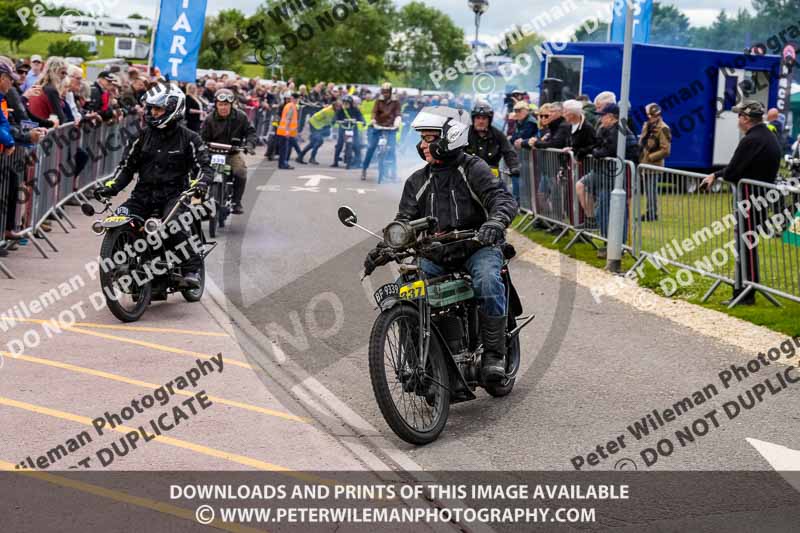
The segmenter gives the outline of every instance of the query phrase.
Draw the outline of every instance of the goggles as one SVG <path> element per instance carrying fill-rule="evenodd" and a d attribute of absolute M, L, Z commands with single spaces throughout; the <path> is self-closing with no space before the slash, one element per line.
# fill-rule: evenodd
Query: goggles
<path fill-rule="evenodd" d="M 233 103 L 235 98 L 233 94 L 221 94 L 216 96 L 216 101 L 219 102 L 224 102 Z"/>
<path fill-rule="evenodd" d="M 428 134 L 420 136 L 422 137 L 420 138 L 425 142 L 429 144 L 433 143 L 440 138 L 440 136 L 435 134 Z"/>

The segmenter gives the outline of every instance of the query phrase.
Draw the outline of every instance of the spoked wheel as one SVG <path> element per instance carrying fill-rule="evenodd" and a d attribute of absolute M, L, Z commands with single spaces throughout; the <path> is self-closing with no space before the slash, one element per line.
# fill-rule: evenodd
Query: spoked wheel
<path fill-rule="evenodd" d="M 353 159 L 352 148 L 352 144 L 345 142 L 345 149 L 344 162 L 347 169 L 351 168 L 351 164 Z"/>
<path fill-rule="evenodd" d="M 220 213 L 220 205 L 219 201 L 221 185 L 218 183 L 212 183 L 209 197 L 213 199 L 215 212 L 210 215 L 208 220 L 209 226 L 209 237 L 213 239 L 216 237 L 216 232 L 218 225 Z"/>
<path fill-rule="evenodd" d="M 377 160 L 378 168 L 378 177 L 377 182 L 378 184 L 382 183 L 384 176 L 384 167 L 386 155 L 384 150 L 382 149 L 378 156 Z"/>
<path fill-rule="evenodd" d="M 103 260 L 114 261 L 114 257 L 126 257 L 128 261 L 122 264 L 115 263 L 113 268 L 101 269 L 100 280 L 108 308 L 116 318 L 124 322 L 133 322 L 139 320 L 146 310 L 151 301 L 152 287 L 142 266 L 142 261 L 140 257 L 131 258 L 126 252 L 126 245 L 130 251 L 134 249 L 134 242 L 137 237 L 127 226 L 109 231 L 105 236 L 101 248 L 100 255 Z"/>
<path fill-rule="evenodd" d="M 227 221 L 232 209 L 232 184 L 226 183 L 222 188 L 219 212 L 219 226 L 224 228 L 227 223 Z"/>
<path fill-rule="evenodd" d="M 449 378 L 443 353 L 435 337 L 431 337 L 429 353 L 425 367 L 421 369 L 421 355 L 419 351 L 419 312 L 407 305 L 400 305 L 383 312 L 377 318 L 371 333 L 369 349 L 369 364 L 371 380 L 375 397 L 384 418 L 393 431 L 402 439 L 412 444 L 423 445 L 435 441 L 445 426 L 449 412 L 450 397 Z"/>
<path fill-rule="evenodd" d="M 499 382 L 487 384 L 485 388 L 488 393 L 495 397 L 502 397 L 508 395 L 513 389 L 515 382 L 515 377 L 519 369 L 521 356 L 519 334 L 507 343 L 506 366 L 506 373 L 508 377 Z M 516 322 L 513 318 L 509 317 L 507 330 L 511 331 L 516 328 Z"/>

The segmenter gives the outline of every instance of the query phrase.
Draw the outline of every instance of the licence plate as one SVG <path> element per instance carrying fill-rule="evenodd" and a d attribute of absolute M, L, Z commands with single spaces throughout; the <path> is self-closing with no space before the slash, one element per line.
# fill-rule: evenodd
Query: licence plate
<path fill-rule="evenodd" d="M 397 284 L 393 283 L 389 283 L 382 286 L 374 292 L 374 298 L 379 307 L 383 301 L 391 297 L 397 297 L 399 293 L 399 288 Z"/>
<path fill-rule="evenodd" d="M 402 299 L 413 299 L 424 298 L 426 294 L 425 282 L 421 280 L 409 284 L 403 285 L 399 290 L 399 297 Z"/>
<path fill-rule="evenodd" d="M 226 164 L 226 157 L 225 155 L 217 154 L 212 154 L 211 163 L 212 164 L 219 164 L 223 165 Z"/>

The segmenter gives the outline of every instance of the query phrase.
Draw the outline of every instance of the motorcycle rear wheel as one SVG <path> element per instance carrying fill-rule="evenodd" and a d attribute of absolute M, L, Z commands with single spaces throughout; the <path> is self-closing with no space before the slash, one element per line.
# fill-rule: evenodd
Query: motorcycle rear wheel
<path fill-rule="evenodd" d="M 435 337 L 431 337 L 429 353 L 424 374 L 419 372 L 417 362 L 418 358 L 419 314 L 417 310 L 407 305 L 398 305 L 381 313 L 373 325 L 369 346 L 369 366 L 371 382 L 376 401 L 386 422 L 399 438 L 412 444 L 423 445 L 435 441 L 444 429 L 448 417 L 450 402 L 449 376 L 443 352 Z"/>
<path fill-rule="evenodd" d="M 112 268 L 100 270 L 100 281 L 108 308 L 116 318 L 123 322 L 134 322 L 139 320 L 151 302 L 152 294 L 152 286 L 150 280 L 140 284 L 131 274 L 135 271 L 139 273 L 139 280 L 147 280 L 143 269 L 138 268 L 140 264 L 140 258 L 128 258 L 128 262 L 124 265 L 116 265 Z M 100 254 L 101 260 L 113 261 L 115 254 L 126 254 L 125 248 L 127 244 L 131 248 L 138 237 L 128 226 L 113 229 L 105 234 L 101 247 Z M 133 281 L 127 290 L 115 285 L 126 275 L 132 276 Z"/>

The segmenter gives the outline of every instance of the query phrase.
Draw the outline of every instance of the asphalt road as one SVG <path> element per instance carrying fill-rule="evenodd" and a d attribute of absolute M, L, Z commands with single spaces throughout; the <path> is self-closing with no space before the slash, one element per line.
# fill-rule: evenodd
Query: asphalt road
<path fill-rule="evenodd" d="M 771 467 L 745 439 L 749 437 L 800 449 L 800 433 L 797 426 L 798 395 L 791 385 L 775 396 L 767 392 L 762 401 L 729 421 L 722 405 L 742 394 L 769 376 L 779 386 L 773 365 L 725 389 L 718 374 L 733 364 L 742 365 L 773 344 L 755 345 L 749 351 L 700 335 L 669 320 L 608 299 L 598 305 L 587 288 L 570 281 L 571 262 L 563 261 L 564 276 L 554 276 L 522 258 L 512 262 L 512 275 L 527 312 L 536 313 L 536 319 L 522 333 L 523 368 L 512 396 L 495 400 L 480 391 L 477 400 L 453 406 L 446 430 L 438 442 L 419 448 L 401 442 L 387 428 L 374 401 L 368 375 L 366 345 L 375 313 L 371 291 L 396 275 L 387 267 L 360 283 L 362 259 L 376 240 L 357 229 L 342 227 L 335 215 L 339 205 L 350 205 L 358 214 L 360 223 L 376 231 L 393 218 L 402 188 L 400 184 L 376 184 L 374 172 L 362 183 L 357 170 L 330 169 L 331 146 L 327 143 L 319 155 L 322 166 L 300 166 L 291 171 L 275 171 L 275 163 L 259 160 L 251 178 L 247 215 L 237 220 L 225 238 L 225 250 L 214 258 L 212 272 L 239 319 L 270 339 L 263 360 L 287 360 L 298 369 L 299 379 L 313 378 L 390 443 L 426 470 L 573 470 L 573 457 L 584 456 L 583 470 L 627 468 L 632 460 L 642 470 L 763 470 Z M 657 409 L 660 413 L 680 402 L 685 411 L 638 440 L 627 427 Z M 676 449 L 648 467 L 640 452 L 668 436 Z M 586 455 L 622 435 L 626 447 L 590 466 Z M 688 409 L 682 399 L 704 389 L 705 393 Z M 417 163 L 414 153 L 400 173 L 407 176 Z M 674 435 L 688 425 L 695 442 Z M 514 240 L 522 251 L 529 245 L 523 238 Z"/>

